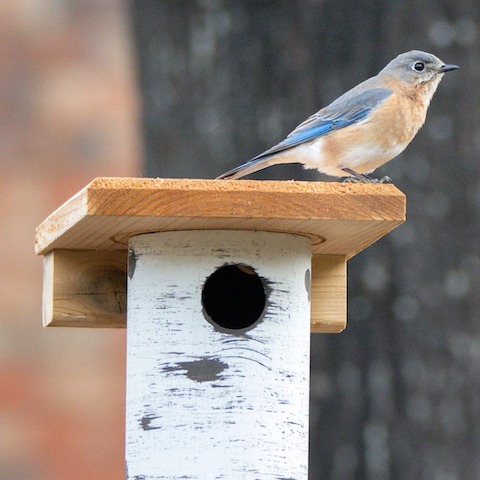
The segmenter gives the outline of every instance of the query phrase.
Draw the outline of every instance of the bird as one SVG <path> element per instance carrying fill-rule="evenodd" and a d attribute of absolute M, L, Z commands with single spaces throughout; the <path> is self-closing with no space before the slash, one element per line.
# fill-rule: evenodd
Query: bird
<path fill-rule="evenodd" d="M 432 98 L 445 73 L 459 69 L 458 65 L 446 64 L 433 54 L 418 50 L 413 50 L 399 55 L 388 63 L 377 75 L 366 80 L 349 90 L 334 101 L 309 117 L 295 128 L 285 139 L 247 162 L 221 175 L 216 179 L 237 179 L 277 164 L 300 163 L 307 169 L 313 169 L 332 177 L 345 177 L 345 181 L 368 183 L 391 182 L 389 176 L 378 179 L 369 176 L 373 171 L 400 154 L 409 144 L 423 125 Z"/>

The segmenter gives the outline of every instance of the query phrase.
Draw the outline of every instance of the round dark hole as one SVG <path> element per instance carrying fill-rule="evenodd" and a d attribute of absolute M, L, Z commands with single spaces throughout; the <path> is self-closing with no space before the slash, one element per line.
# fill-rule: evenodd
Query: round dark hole
<path fill-rule="evenodd" d="M 261 280 L 252 268 L 244 265 L 226 265 L 218 269 L 207 278 L 202 293 L 202 304 L 207 314 L 214 323 L 224 328 L 231 329 L 243 329 L 251 326 L 259 319 L 265 307 L 266 299 L 265 290 Z"/>

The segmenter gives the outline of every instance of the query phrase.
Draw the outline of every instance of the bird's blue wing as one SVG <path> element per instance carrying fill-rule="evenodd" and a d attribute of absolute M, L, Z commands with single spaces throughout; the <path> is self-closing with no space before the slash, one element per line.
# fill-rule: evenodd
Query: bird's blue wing
<path fill-rule="evenodd" d="M 367 119 L 370 113 L 392 94 L 391 90 L 383 88 L 377 88 L 362 91 L 357 93 L 353 90 L 340 97 L 331 104 L 310 117 L 298 126 L 288 135 L 286 139 L 252 159 L 252 161 L 271 156 L 301 144 L 306 143 L 331 132 L 346 127 L 350 125 L 357 124 Z"/>
<path fill-rule="evenodd" d="M 310 117 L 298 126 L 288 135 L 286 139 L 247 162 L 229 171 L 218 177 L 219 179 L 238 178 L 255 172 L 275 163 L 274 159 L 277 154 L 325 135 L 329 133 L 367 120 L 372 111 L 379 107 L 393 92 L 389 89 L 377 87 L 375 76 L 347 92 L 329 105 Z"/>

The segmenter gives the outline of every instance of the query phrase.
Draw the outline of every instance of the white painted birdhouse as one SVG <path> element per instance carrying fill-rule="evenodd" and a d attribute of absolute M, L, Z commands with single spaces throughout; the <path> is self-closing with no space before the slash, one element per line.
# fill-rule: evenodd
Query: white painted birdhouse
<path fill-rule="evenodd" d="M 322 183 L 101 178 L 95 180 L 48 217 L 37 229 L 36 253 L 45 255 L 44 290 L 44 325 L 49 326 L 96 327 L 127 327 L 126 467 L 128 479 L 265 479 L 270 478 L 307 479 L 308 457 L 309 341 L 311 332 L 339 332 L 346 327 L 346 261 L 405 220 L 405 196 L 392 185 Z"/>

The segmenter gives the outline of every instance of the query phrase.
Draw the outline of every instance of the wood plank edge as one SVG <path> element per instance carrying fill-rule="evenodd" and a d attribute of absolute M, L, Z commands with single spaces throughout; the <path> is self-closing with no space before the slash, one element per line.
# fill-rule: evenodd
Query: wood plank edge
<path fill-rule="evenodd" d="M 45 255 L 44 266 L 43 309 L 43 326 L 49 326 L 108 328 L 123 328 L 126 324 L 127 251 L 94 251 L 54 250 Z"/>

